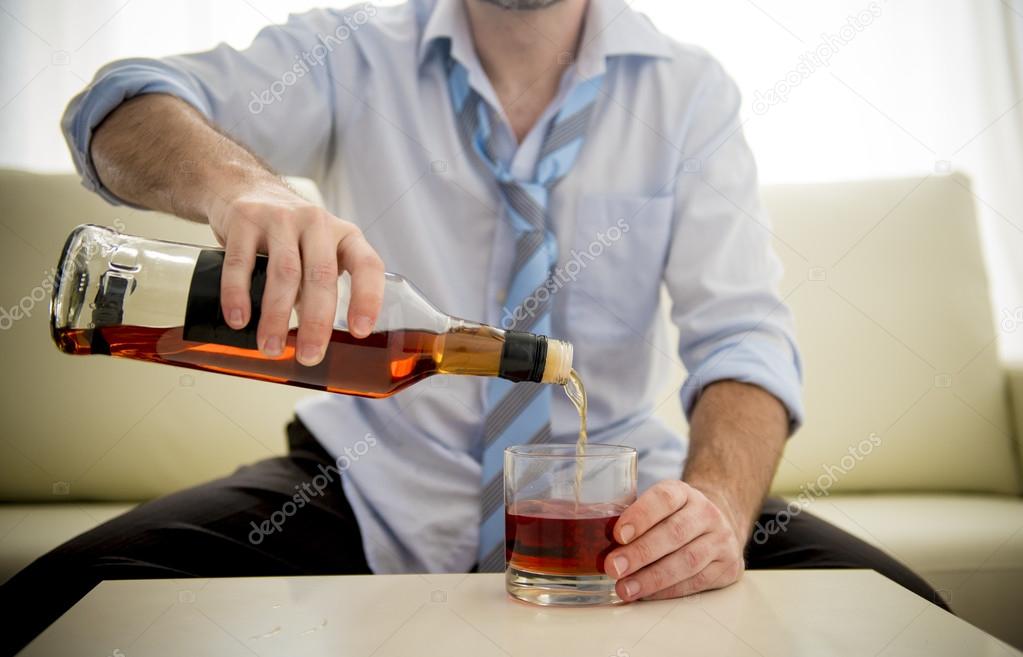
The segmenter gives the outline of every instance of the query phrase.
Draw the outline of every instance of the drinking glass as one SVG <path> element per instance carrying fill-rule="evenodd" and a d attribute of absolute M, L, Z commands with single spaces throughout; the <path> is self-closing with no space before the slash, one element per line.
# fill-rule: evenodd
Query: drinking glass
<path fill-rule="evenodd" d="M 540 605 L 596 605 L 621 603 L 614 589 L 614 581 L 604 570 L 604 558 L 617 546 L 611 532 L 621 513 L 636 498 L 637 456 L 635 449 L 619 445 L 589 444 L 580 456 L 575 444 L 533 444 L 506 448 L 504 455 L 505 520 L 506 534 L 506 586 L 508 593 L 521 600 Z"/>

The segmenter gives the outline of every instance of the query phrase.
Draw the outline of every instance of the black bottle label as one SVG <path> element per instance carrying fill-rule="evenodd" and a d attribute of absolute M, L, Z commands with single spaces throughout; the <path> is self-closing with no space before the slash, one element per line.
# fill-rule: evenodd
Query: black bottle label
<path fill-rule="evenodd" d="M 209 343 L 248 349 L 258 349 L 256 331 L 260 318 L 262 297 L 265 285 L 268 257 L 257 256 L 253 272 L 250 290 L 251 313 L 248 325 L 238 331 L 229 327 L 224 318 L 220 301 L 220 287 L 224 258 L 224 251 L 208 249 L 201 251 L 196 263 L 189 290 L 183 329 L 183 339 L 190 341 Z"/>
<path fill-rule="evenodd" d="M 547 337 L 516 331 L 506 331 L 498 375 L 503 378 L 518 382 L 524 381 L 541 382 L 546 362 L 547 348 Z"/>

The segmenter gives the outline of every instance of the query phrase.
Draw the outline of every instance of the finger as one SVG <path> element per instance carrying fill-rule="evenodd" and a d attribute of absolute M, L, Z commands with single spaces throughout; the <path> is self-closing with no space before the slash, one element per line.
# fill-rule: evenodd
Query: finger
<path fill-rule="evenodd" d="M 740 562 L 719 561 L 712 561 L 704 570 L 684 580 L 643 598 L 645 600 L 658 600 L 682 597 L 692 595 L 700 592 L 723 588 L 737 581 L 741 576 L 743 568 Z"/>
<path fill-rule="evenodd" d="M 220 288 L 222 313 L 229 326 L 234 329 L 244 328 L 250 320 L 250 285 L 259 242 L 259 231 L 245 220 L 238 220 L 234 224 L 226 239 L 224 260 L 221 276 Z"/>
<path fill-rule="evenodd" d="M 341 268 L 349 272 L 352 280 L 352 288 L 347 320 L 352 335 L 358 338 L 366 337 L 373 330 L 382 305 L 384 289 L 384 265 L 379 256 L 356 227 L 352 226 L 350 231 L 343 236 L 338 246 L 338 258 Z"/>
<path fill-rule="evenodd" d="M 333 236 L 326 228 L 317 226 L 305 230 L 300 239 L 300 244 L 303 273 L 297 342 L 297 359 L 302 365 L 311 366 L 322 361 L 332 330 L 337 304 L 337 258 Z"/>
<path fill-rule="evenodd" d="M 626 546 L 617 548 L 608 554 L 605 560 L 605 571 L 614 578 L 619 579 L 636 571 L 681 548 L 709 530 L 711 526 L 710 517 L 706 514 L 695 512 L 692 503 L 669 516 Z"/>
<path fill-rule="evenodd" d="M 703 534 L 682 548 L 645 567 L 628 577 L 617 581 L 615 590 L 623 600 L 630 600 L 653 595 L 662 590 L 690 578 L 699 573 L 711 563 L 720 553 L 715 535 Z"/>
<path fill-rule="evenodd" d="M 262 300 L 261 317 L 257 333 L 257 340 L 262 352 L 268 356 L 277 357 L 284 352 L 291 314 L 302 277 L 301 259 L 296 235 L 281 231 L 269 239 L 269 258 L 266 284 Z"/>
<path fill-rule="evenodd" d="M 643 534 L 667 517 L 684 506 L 689 496 L 689 486 L 681 481 L 666 480 L 659 482 L 646 491 L 622 513 L 614 528 L 614 534 L 617 541 L 622 544 L 626 544 Z"/>

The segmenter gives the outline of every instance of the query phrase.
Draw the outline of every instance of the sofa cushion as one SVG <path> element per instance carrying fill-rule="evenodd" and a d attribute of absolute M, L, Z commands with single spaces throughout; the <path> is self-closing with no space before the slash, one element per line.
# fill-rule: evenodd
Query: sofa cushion
<path fill-rule="evenodd" d="M 1021 490 L 1019 445 L 1023 445 L 1023 374 L 1016 374 L 1017 425 L 1013 424 L 1006 366 L 999 362 L 998 345 L 969 184 L 961 175 L 943 177 L 764 187 L 764 201 L 772 220 L 775 248 L 786 266 L 781 292 L 793 311 L 804 368 L 805 424 L 789 442 L 773 485 L 775 491 L 797 493 L 814 482 L 826 482 L 829 492 L 981 492 L 1019 494 Z M 656 413 L 670 426 L 687 431 L 676 398 L 666 389 Z"/>
<path fill-rule="evenodd" d="M 1019 494 L 1021 486 L 1004 370 L 999 362 L 997 338 L 969 181 L 956 174 L 915 179 L 852 182 L 765 188 L 764 197 L 774 224 L 775 245 L 787 268 L 782 289 L 793 310 L 805 367 L 806 424 L 789 444 L 774 486 L 780 490 L 797 491 L 800 485 L 819 476 L 823 467 L 854 463 L 836 481 L 831 491 L 969 491 Z M 868 456 L 860 454 L 866 441 L 878 442 Z"/>
<path fill-rule="evenodd" d="M 1005 496 L 933 494 L 898 495 L 888 494 L 837 495 L 814 498 L 804 507 L 806 511 L 828 521 L 881 548 L 920 572 L 970 572 L 984 569 L 1011 572 L 1023 577 L 1023 498 Z M 1020 589 L 1023 594 L 1023 580 Z"/>
<path fill-rule="evenodd" d="M 71 503 L 57 504 L 0 504 L 0 582 L 5 581 L 35 559 L 77 535 L 129 510 L 134 505 L 128 504 Z"/>

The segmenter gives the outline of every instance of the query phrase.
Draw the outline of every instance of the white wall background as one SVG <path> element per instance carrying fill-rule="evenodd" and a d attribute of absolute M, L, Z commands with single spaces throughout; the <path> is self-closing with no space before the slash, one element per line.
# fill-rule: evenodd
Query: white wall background
<path fill-rule="evenodd" d="M 996 318 L 1001 325 L 1002 356 L 1023 361 L 1023 92 L 1020 47 L 1023 43 L 1023 0 L 830 0 L 826 1 L 758 0 L 635 0 L 631 3 L 673 37 L 704 47 L 720 58 L 746 93 L 746 131 L 758 156 L 764 182 L 797 182 L 908 175 L 942 175 L 951 167 L 973 176 L 991 274 Z M 260 27 L 321 3 L 301 0 L 0 0 L 0 166 L 62 171 L 71 167 L 57 124 L 63 107 L 105 61 L 127 56 L 155 56 L 209 48 L 221 40 L 243 48 Z M 876 17 L 844 43 L 836 42 L 850 16 L 874 6 Z M 791 83 L 786 101 L 755 112 L 752 100 L 787 80 Z M 798 70 L 802 55 L 821 49 L 831 56 L 828 64 L 809 72 Z"/>

